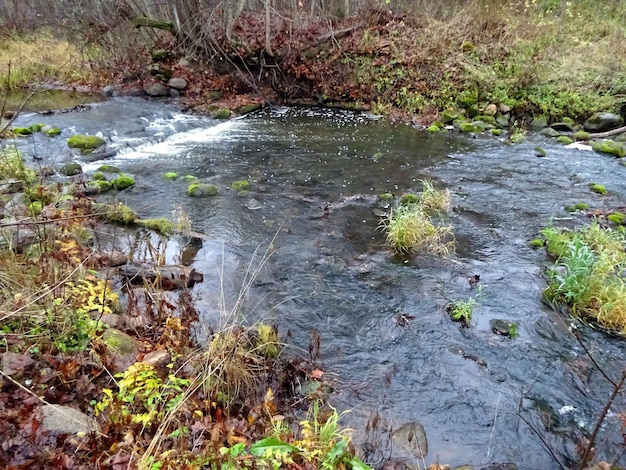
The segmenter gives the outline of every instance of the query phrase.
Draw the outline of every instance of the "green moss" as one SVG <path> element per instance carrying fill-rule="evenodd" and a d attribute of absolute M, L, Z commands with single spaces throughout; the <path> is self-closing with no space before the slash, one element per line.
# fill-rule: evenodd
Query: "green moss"
<path fill-rule="evenodd" d="M 544 240 L 539 238 L 535 238 L 535 239 L 530 240 L 529 245 L 530 247 L 535 248 L 541 248 L 545 246 L 545 244 Z"/>
<path fill-rule="evenodd" d="M 83 135 L 79 134 L 69 137 L 67 143 L 70 148 L 75 148 L 79 150 L 83 153 L 89 153 L 96 149 L 106 144 L 105 140 L 97 136 Z"/>
<path fill-rule="evenodd" d="M 584 202 L 577 202 L 574 207 L 577 209 L 575 210 L 588 210 L 590 205 Z"/>
<path fill-rule="evenodd" d="M 567 136 L 562 135 L 558 137 L 557 137 L 556 141 L 561 144 L 564 145 L 568 145 L 572 143 L 573 143 L 573 139 Z"/>
<path fill-rule="evenodd" d="M 238 181 L 234 181 L 231 185 L 231 189 L 239 192 L 248 190 L 250 184 L 248 181 L 244 180 L 236 180 Z"/>
<path fill-rule="evenodd" d="M 58 128 L 56 127 L 52 127 L 52 128 L 41 131 L 46 135 L 51 137 L 60 135 L 62 131 Z"/>
<path fill-rule="evenodd" d="M 63 166 L 60 170 L 61 174 L 65 176 L 72 176 L 83 173 L 82 167 L 79 163 L 73 162 L 75 163 L 70 163 Z"/>
<path fill-rule="evenodd" d="M 619 158 L 623 158 L 626 154 L 626 146 L 621 142 L 617 142 L 610 140 L 600 140 L 602 141 L 597 141 L 592 144 L 592 149 L 597 152 L 612 155 Z"/>
<path fill-rule="evenodd" d="M 187 195 L 193 197 L 215 196 L 218 192 L 218 188 L 215 185 L 202 183 L 193 183 L 189 185 L 187 191 Z"/>
<path fill-rule="evenodd" d="M 97 171 L 92 174 L 92 179 L 95 180 L 106 180 L 106 177 L 103 172 L 99 171 Z"/>
<path fill-rule="evenodd" d="M 96 170 L 105 173 L 120 173 L 120 169 L 112 165 L 108 165 L 104 164 L 106 165 L 102 165 Z"/>
<path fill-rule="evenodd" d="M 242 106 L 237 109 L 237 112 L 242 115 L 245 114 L 255 111 L 261 108 L 263 106 L 259 103 L 255 104 L 246 105 Z"/>
<path fill-rule="evenodd" d="M 39 215 L 42 211 L 43 207 L 42 203 L 39 201 L 35 201 L 28 205 L 28 211 L 31 216 L 35 216 Z"/>
<path fill-rule="evenodd" d="M 562 122 L 570 126 L 571 127 L 575 126 L 575 124 L 576 124 L 574 119 L 566 116 L 562 118 Z"/>
<path fill-rule="evenodd" d="M 198 178 L 196 176 L 192 175 L 185 175 L 183 178 L 184 181 L 189 182 L 196 181 Z"/>
<path fill-rule="evenodd" d="M 547 155 L 547 153 L 544 148 L 543 148 L 539 146 L 535 147 L 535 155 L 538 157 L 546 157 Z"/>
<path fill-rule="evenodd" d="M 127 206 L 120 202 L 116 203 L 107 203 L 95 204 L 94 209 L 94 215 L 100 219 L 108 222 L 112 222 L 124 225 L 134 224 L 138 218 L 137 214 Z"/>
<path fill-rule="evenodd" d="M 139 225 L 149 229 L 166 236 L 171 234 L 173 230 L 173 223 L 165 218 L 155 218 L 151 219 L 143 219 L 136 222 Z"/>
<path fill-rule="evenodd" d="M 577 141 L 586 141 L 590 139 L 590 134 L 587 132 L 580 130 L 573 134 L 573 139 Z"/>
<path fill-rule="evenodd" d="M 597 193 L 603 195 L 607 194 L 607 191 L 604 185 L 593 183 L 589 185 L 589 187 L 592 191 Z"/>
<path fill-rule="evenodd" d="M 463 122 L 459 124 L 459 130 L 462 132 L 470 133 L 475 132 L 480 132 L 477 127 L 472 123 L 467 122 Z"/>
<path fill-rule="evenodd" d="M 526 132 L 522 130 L 518 129 L 514 130 L 513 130 L 509 136 L 508 141 L 512 144 L 518 144 L 525 140 L 526 134 Z"/>
<path fill-rule="evenodd" d="M 459 113 L 455 111 L 449 110 L 444 110 L 442 113 L 441 118 L 444 124 L 448 124 L 453 122 L 453 121 L 459 117 Z"/>
<path fill-rule="evenodd" d="M 391 193 L 379 193 L 378 196 L 380 202 L 389 203 L 393 202 L 394 198 L 393 194 Z"/>
<path fill-rule="evenodd" d="M 31 128 L 27 127 L 17 127 L 12 129 L 12 131 L 14 135 L 23 136 L 31 135 L 33 131 L 32 130 Z"/>
<path fill-rule="evenodd" d="M 232 113 L 229 109 L 221 108 L 222 109 L 218 109 L 213 115 L 213 119 L 228 119 L 230 118 Z"/>
<path fill-rule="evenodd" d="M 442 129 L 438 126 L 434 124 L 431 124 L 426 130 L 433 133 L 440 132 L 441 130 Z"/>
<path fill-rule="evenodd" d="M 100 190 L 100 192 L 105 192 L 111 190 L 113 186 L 112 183 L 106 180 L 96 180 L 96 184 L 99 186 Z"/>
<path fill-rule="evenodd" d="M 30 126 L 31 131 L 34 132 L 40 132 L 41 130 L 45 125 L 41 123 L 35 123 Z"/>
<path fill-rule="evenodd" d="M 162 178 L 166 180 L 173 181 L 177 179 L 178 178 L 178 174 L 174 172 L 168 172 L 164 174 L 163 173 Z"/>
<path fill-rule="evenodd" d="M 518 327 L 516 323 L 515 322 L 511 322 L 508 329 L 508 336 L 512 338 L 516 338 L 518 335 Z"/>
<path fill-rule="evenodd" d="M 124 190 L 131 187 L 135 185 L 135 181 L 133 177 L 126 175 L 122 174 L 116 178 L 112 181 L 112 186 L 117 190 Z"/>
<path fill-rule="evenodd" d="M 479 115 L 474 118 L 475 121 L 481 121 L 488 124 L 495 125 L 496 125 L 496 120 L 494 116 L 486 115 Z"/>
<path fill-rule="evenodd" d="M 405 195 L 401 198 L 400 202 L 402 205 L 415 204 L 419 201 L 419 197 L 414 194 L 410 193 Z"/>
<path fill-rule="evenodd" d="M 617 225 L 625 225 L 626 219 L 626 214 L 619 212 L 615 212 L 608 215 L 607 218 L 610 222 L 612 222 Z"/>
<path fill-rule="evenodd" d="M 495 136 L 501 136 L 503 134 L 503 130 L 502 129 L 498 129 L 494 128 L 495 129 L 490 129 L 490 133 Z"/>

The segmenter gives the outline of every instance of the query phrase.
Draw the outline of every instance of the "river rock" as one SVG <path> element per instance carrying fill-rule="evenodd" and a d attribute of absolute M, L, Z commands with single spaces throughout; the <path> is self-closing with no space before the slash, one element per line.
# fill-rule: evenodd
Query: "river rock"
<path fill-rule="evenodd" d="M 168 87 L 163 84 L 159 82 L 155 82 L 149 83 L 144 84 L 143 88 L 147 95 L 151 97 L 163 97 L 168 96 L 169 91 Z"/>
<path fill-rule="evenodd" d="M 501 464 L 494 464 L 483 467 L 482 466 L 480 470 L 519 470 L 518 466 L 516 464 L 510 463 L 503 463 Z"/>
<path fill-rule="evenodd" d="M 139 356 L 139 344 L 134 338 L 123 332 L 114 328 L 107 328 L 101 337 L 106 347 L 104 352 L 103 359 L 109 369 L 113 374 L 126 371 L 125 370 L 131 365 L 137 361 Z"/>
<path fill-rule="evenodd" d="M 180 92 L 177 90 L 173 88 L 170 88 L 169 92 L 169 96 L 172 98 L 176 98 L 180 97 Z"/>
<path fill-rule="evenodd" d="M 546 118 L 542 116 L 538 116 L 533 119 L 530 123 L 530 125 L 531 129 L 536 131 L 542 129 L 546 128 L 548 123 Z"/>
<path fill-rule="evenodd" d="M 83 172 L 82 167 L 79 163 L 74 162 L 65 165 L 60 169 L 60 173 L 65 176 L 74 176 L 82 173 Z"/>
<path fill-rule="evenodd" d="M 498 107 L 494 103 L 490 104 L 485 108 L 484 113 L 485 115 L 494 116 L 495 116 L 498 110 Z"/>
<path fill-rule="evenodd" d="M 403 451 L 411 456 L 420 459 L 426 456 L 428 452 L 428 446 L 426 434 L 422 424 L 416 421 L 414 421 L 403 425 L 392 433 L 392 438 L 396 445 Z"/>
<path fill-rule="evenodd" d="M 574 132 L 573 128 L 572 127 L 569 123 L 563 122 L 556 122 L 558 123 L 554 123 L 549 127 L 552 129 L 560 133 L 561 132 Z"/>
<path fill-rule="evenodd" d="M 42 406 L 42 430 L 67 434 L 99 432 L 100 428 L 98 424 L 94 418 L 89 416 L 74 408 L 67 406 L 49 404 Z"/>
<path fill-rule="evenodd" d="M 547 137 L 555 138 L 559 136 L 560 134 L 558 131 L 551 127 L 548 127 L 543 129 L 538 133 L 541 135 Z"/>
<path fill-rule="evenodd" d="M 185 90 L 187 86 L 187 82 L 184 78 L 178 77 L 174 77 L 169 80 L 168 86 L 179 91 Z"/>
<path fill-rule="evenodd" d="M 494 333 L 499 335 L 506 336 L 511 336 L 511 332 L 515 330 L 517 326 L 515 322 L 508 320 L 497 319 L 493 319 L 489 321 L 491 329 Z"/>
<path fill-rule="evenodd" d="M 106 85 L 102 90 L 102 92 L 104 96 L 109 98 L 115 96 L 120 90 L 119 86 L 111 85 Z"/>
<path fill-rule="evenodd" d="M 68 147 L 77 149 L 81 151 L 81 153 L 89 153 L 105 145 L 106 141 L 100 137 L 91 135 L 76 134 L 68 138 L 67 143 Z"/>
<path fill-rule="evenodd" d="M 23 190 L 24 186 L 24 182 L 21 180 L 12 178 L 10 179 L 0 181 L 0 194 L 10 194 L 19 193 Z"/>
<path fill-rule="evenodd" d="M 585 131 L 593 133 L 602 132 L 618 128 L 623 125 L 624 121 L 621 116 L 611 113 L 603 112 L 593 114 L 585 123 L 583 127 Z"/>

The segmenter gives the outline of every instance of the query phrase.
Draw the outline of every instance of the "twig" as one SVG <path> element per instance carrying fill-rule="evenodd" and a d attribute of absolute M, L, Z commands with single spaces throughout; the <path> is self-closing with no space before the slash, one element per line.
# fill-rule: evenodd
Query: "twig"
<path fill-rule="evenodd" d="M 496 407 L 492 429 L 490 434 L 487 452 L 487 458 L 491 457 L 490 456 L 490 452 L 491 444 L 493 437 L 498 413 L 499 405 L 502 393 L 500 390 L 496 406 Z"/>

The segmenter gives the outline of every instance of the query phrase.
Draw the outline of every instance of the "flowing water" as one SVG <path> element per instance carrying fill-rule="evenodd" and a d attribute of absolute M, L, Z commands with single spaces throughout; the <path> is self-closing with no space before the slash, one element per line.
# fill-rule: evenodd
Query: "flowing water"
<path fill-rule="evenodd" d="M 389 445 L 383 432 L 366 432 L 366 424 L 374 414 L 393 429 L 412 421 L 422 422 L 430 442 L 426 463 L 474 464 L 514 462 L 521 468 L 558 469 L 545 444 L 568 466 L 576 459 L 575 438 L 590 430 L 612 390 L 569 331 L 575 327 L 603 370 L 617 379 L 626 359 L 624 342 L 570 321 L 542 303 L 543 273 L 548 263 L 544 251 L 530 249 L 527 242 L 552 220 L 555 225 L 572 227 L 586 221 L 586 216 L 568 214 L 563 207 L 585 200 L 595 209 L 626 205 L 626 169 L 618 160 L 587 151 L 567 149 L 535 135 L 520 145 L 508 146 L 497 138 L 431 134 L 364 115 L 308 109 L 269 109 L 241 119 L 222 121 L 181 114 L 173 105 L 130 98 L 99 103 L 84 112 L 20 118 L 26 122 L 48 123 L 64 129 L 63 137 L 52 139 L 37 136 L 19 142 L 25 152 L 46 164 L 57 164 L 72 158 L 63 138 L 74 133 L 100 133 L 117 153 L 106 161 L 137 177 L 137 187 L 118 196 L 145 217 L 171 216 L 172 208 L 180 205 L 193 221 L 193 229 L 207 235 L 191 262 L 206 278 L 193 289 L 201 316 L 200 329 L 221 322 L 218 299 L 222 290 L 231 306 L 247 273 L 271 243 L 271 254 L 253 281 L 245 305 L 249 320 L 270 319 L 305 354 L 313 329 L 321 335 L 321 352 L 317 364 L 334 381 L 333 403 L 341 409 L 352 409 L 343 422 L 355 430 L 355 438 L 373 459 L 405 455 Z M 420 256 L 405 264 L 391 255 L 380 229 L 376 194 L 420 192 L 422 179 L 451 191 L 453 209 L 450 218 L 457 242 L 456 254 L 448 257 Z M 451 322 L 445 311 L 449 302 L 478 296 L 467 279 L 479 274 L 481 290 L 470 329 Z M 609 415 L 601 433 L 600 456 L 623 463 L 618 406 Z M 161 174 L 169 171 L 196 176 L 219 187 L 219 196 L 194 200 L 186 196 L 187 182 L 162 180 Z M 515 320 L 520 334 L 514 339 L 494 335 L 488 322 L 493 319 Z M 230 183 L 241 178 L 251 181 L 250 190 L 243 195 L 229 189 Z M 602 197 L 587 189 L 590 182 L 604 183 L 610 195 Z M 549 156 L 537 159 L 533 147 L 543 145 Z M 88 173 L 104 161 L 86 163 Z M 409 319 L 407 325 L 397 321 L 399 314 Z M 170 252 L 171 260 L 180 261 L 177 252 Z"/>

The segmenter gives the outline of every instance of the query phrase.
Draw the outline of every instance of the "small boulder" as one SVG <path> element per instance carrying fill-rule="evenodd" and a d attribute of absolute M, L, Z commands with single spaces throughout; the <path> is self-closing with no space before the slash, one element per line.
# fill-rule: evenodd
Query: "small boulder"
<path fill-rule="evenodd" d="M 410 456 L 420 460 L 428 454 L 428 444 L 426 434 L 423 425 L 417 421 L 413 421 L 403 425 L 392 433 L 392 439 L 401 450 Z"/>
<path fill-rule="evenodd" d="M 68 406 L 49 404 L 42 406 L 42 419 L 41 426 L 43 431 L 55 432 L 63 434 L 69 434 L 99 432 L 100 428 L 95 419 L 76 409 Z"/>
<path fill-rule="evenodd" d="M 168 86 L 179 91 L 185 90 L 187 87 L 187 82 L 184 78 L 178 77 L 174 77 L 169 80 Z"/>
<path fill-rule="evenodd" d="M 603 153 L 615 156 L 615 157 L 622 158 L 626 156 L 626 145 L 621 142 L 617 142 L 610 140 L 600 140 L 602 141 L 597 141 L 592 144 L 592 149 L 596 152 Z"/>
<path fill-rule="evenodd" d="M 603 112 L 593 114 L 585 123 L 583 127 L 586 132 L 597 133 L 615 129 L 623 125 L 624 121 L 621 116 L 611 113 Z"/>
<path fill-rule="evenodd" d="M 133 337 L 119 330 L 112 328 L 107 328 L 101 337 L 105 345 L 104 360 L 107 365 L 113 374 L 125 371 L 131 365 L 137 361 L 139 356 L 139 344 Z"/>
<path fill-rule="evenodd" d="M 61 134 L 62 131 L 59 128 L 48 125 L 42 127 L 41 132 L 46 135 L 52 137 L 56 136 Z"/>
<path fill-rule="evenodd" d="M 560 135 L 559 131 L 558 131 L 552 127 L 548 127 L 543 129 L 538 133 L 541 135 L 547 137 L 555 138 L 559 136 Z"/>
<path fill-rule="evenodd" d="M 231 185 L 231 189 L 235 191 L 240 192 L 245 191 L 249 189 L 250 183 L 246 180 L 236 180 L 238 181 L 234 181 Z"/>
<path fill-rule="evenodd" d="M 536 116 L 530 123 L 530 125 L 531 129 L 536 131 L 547 127 L 548 123 L 547 119 L 545 117 L 541 116 Z"/>
<path fill-rule="evenodd" d="M 163 84 L 159 82 L 148 83 L 144 84 L 143 88 L 146 94 L 151 97 L 163 97 L 168 96 L 169 92 L 168 87 Z"/>
<path fill-rule="evenodd" d="M 85 135 L 78 134 L 72 136 L 68 139 L 67 143 L 70 148 L 75 148 L 81 151 L 81 153 L 89 153 L 96 149 L 101 147 L 105 145 L 105 140 L 97 136 Z"/>
<path fill-rule="evenodd" d="M 80 174 L 83 172 L 82 166 L 78 163 L 74 162 L 65 165 L 60 169 L 60 173 L 65 176 L 72 176 Z"/>
<path fill-rule="evenodd" d="M 33 132 L 31 128 L 27 127 L 16 127 L 12 129 L 13 134 L 19 136 L 24 136 L 31 135 Z"/>
<path fill-rule="evenodd" d="M 484 114 L 490 116 L 495 116 L 498 110 L 498 107 L 494 104 L 492 103 L 487 106 L 484 111 Z"/>
<path fill-rule="evenodd" d="M 551 125 L 550 128 L 560 133 L 561 132 L 572 132 L 574 131 L 572 127 L 573 126 L 566 122 L 556 122 Z"/>
<path fill-rule="evenodd" d="M 492 319 L 489 323 L 492 330 L 495 334 L 503 336 L 509 336 L 513 337 L 517 335 L 517 325 L 515 322 L 508 320 L 496 319 Z"/>
<path fill-rule="evenodd" d="M 229 109 L 221 108 L 214 112 L 213 117 L 215 119 L 228 119 L 230 118 L 232 113 Z"/>
<path fill-rule="evenodd" d="M 218 187 L 212 184 L 200 183 L 193 183 L 188 186 L 187 195 L 193 197 L 198 197 L 213 196 L 217 195 L 218 191 Z"/>
<path fill-rule="evenodd" d="M 121 191 L 131 187 L 135 185 L 135 181 L 134 178 L 128 175 L 121 175 L 114 179 L 111 183 L 113 187 L 117 190 Z"/>

